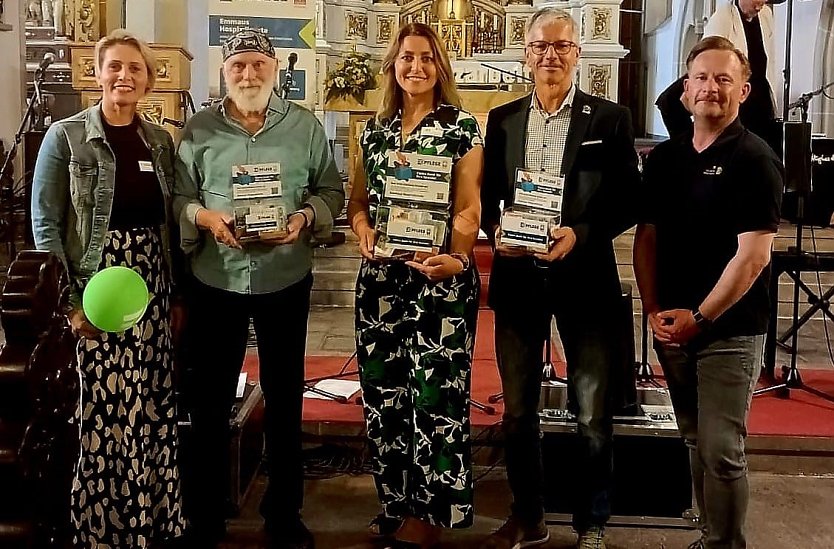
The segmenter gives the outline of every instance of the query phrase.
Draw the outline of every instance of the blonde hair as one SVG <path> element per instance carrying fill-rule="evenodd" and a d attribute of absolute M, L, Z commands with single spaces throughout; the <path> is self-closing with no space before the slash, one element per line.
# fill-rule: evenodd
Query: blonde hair
<path fill-rule="evenodd" d="M 429 26 L 422 23 L 410 23 L 400 28 L 390 45 L 382 61 L 382 82 L 383 96 L 377 114 L 378 119 L 391 119 L 403 106 L 402 91 L 396 79 L 395 68 L 395 63 L 405 38 L 411 36 L 418 36 L 426 38 L 429 42 L 434 58 L 437 71 L 437 82 L 435 86 L 435 106 L 440 103 L 445 103 L 461 108 L 461 100 L 456 87 L 450 61 L 445 48 L 434 30 Z"/>
<path fill-rule="evenodd" d="M 128 45 L 133 47 L 139 51 L 146 65 L 148 80 L 146 93 L 150 92 L 153 88 L 155 83 L 157 74 L 156 69 L 156 57 L 153 51 L 146 42 L 135 35 L 124 29 L 115 29 L 109 34 L 98 41 L 95 46 L 94 55 L 96 76 L 100 75 L 106 51 L 112 47 L 118 45 Z"/>

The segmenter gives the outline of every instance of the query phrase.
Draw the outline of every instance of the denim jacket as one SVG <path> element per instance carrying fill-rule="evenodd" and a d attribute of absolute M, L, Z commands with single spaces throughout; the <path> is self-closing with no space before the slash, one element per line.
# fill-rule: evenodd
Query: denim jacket
<path fill-rule="evenodd" d="M 36 161 L 32 191 L 32 223 L 36 248 L 56 253 L 68 270 L 71 285 L 70 304 L 77 307 L 81 302 L 81 292 L 88 281 L 99 269 L 112 208 L 115 179 L 115 159 L 104 132 L 100 104 L 51 125 L 45 136 Z M 165 261 L 172 275 L 177 272 L 170 244 L 172 240 L 171 231 L 176 229 L 171 211 L 175 148 L 171 136 L 161 127 L 140 119 L 140 132 L 152 155 L 153 167 L 160 184 L 165 203 L 165 222 L 160 228 Z"/>

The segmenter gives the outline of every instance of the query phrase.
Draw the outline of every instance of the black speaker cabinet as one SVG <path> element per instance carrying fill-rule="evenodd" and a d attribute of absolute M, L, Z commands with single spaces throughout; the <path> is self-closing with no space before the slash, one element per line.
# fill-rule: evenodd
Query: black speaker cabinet
<path fill-rule="evenodd" d="M 638 393 L 642 415 L 617 417 L 615 421 L 613 454 L 614 458 L 613 485 L 611 499 L 612 524 L 658 525 L 692 527 L 691 521 L 683 518 L 686 512 L 693 507 L 691 475 L 689 465 L 689 452 L 679 435 L 665 389 L 639 388 Z M 573 511 L 574 494 L 579 487 L 577 477 L 579 449 L 575 422 L 561 410 L 542 410 L 542 450 L 545 473 L 545 508 L 548 522 L 569 521 Z M 560 401 L 558 396 L 551 395 L 544 403 Z"/>
<path fill-rule="evenodd" d="M 229 508 L 229 513 L 233 515 L 240 511 L 241 506 L 253 485 L 264 455 L 263 425 L 264 399 L 261 387 L 257 383 L 249 382 L 245 386 L 243 398 L 237 400 L 230 414 L 231 437 L 229 449 L 230 461 L 229 482 L 225 484 L 229 490 L 227 501 Z M 186 418 L 182 418 L 178 424 L 180 443 L 180 451 L 181 475 L 188 475 L 193 468 L 188 463 L 201 458 L 194 451 L 191 441 L 191 422 Z M 183 493 L 187 504 L 191 494 Z"/>

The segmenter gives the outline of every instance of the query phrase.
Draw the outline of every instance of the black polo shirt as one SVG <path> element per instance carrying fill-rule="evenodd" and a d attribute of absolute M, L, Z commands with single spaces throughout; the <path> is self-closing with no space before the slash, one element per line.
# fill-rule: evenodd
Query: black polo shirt
<path fill-rule="evenodd" d="M 657 233 L 657 293 L 661 309 L 696 309 L 714 287 L 738 248 L 738 235 L 752 231 L 776 231 L 779 223 L 779 211 L 783 186 L 783 167 L 769 146 L 761 138 L 746 130 L 737 119 L 706 149 L 699 154 L 693 147 L 691 130 L 684 136 L 661 143 L 650 153 L 644 168 L 644 209 L 642 222 L 654 225 Z M 711 339 L 766 333 L 769 310 L 768 285 L 770 270 L 768 266 L 739 301 L 717 319 L 710 333 Z"/>

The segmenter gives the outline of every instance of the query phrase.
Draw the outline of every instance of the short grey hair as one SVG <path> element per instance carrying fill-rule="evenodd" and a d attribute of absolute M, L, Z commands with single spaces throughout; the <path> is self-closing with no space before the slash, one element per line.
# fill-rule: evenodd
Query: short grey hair
<path fill-rule="evenodd" d="M 529 42 L 530 33 L 534 27 L 556 22 L 564 22 L 570 25 L 573 32 L 574 41 L 579 44 L 579 26 L 569 12 L 557 7 L 545 5 L 535 11 L 528 21 L 525 30 L 525 42 Z"/>

